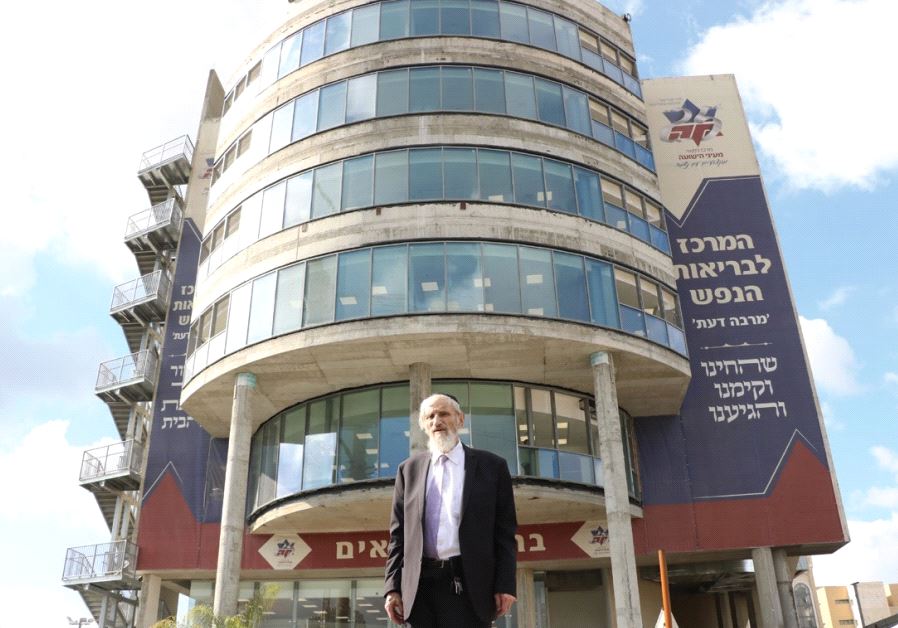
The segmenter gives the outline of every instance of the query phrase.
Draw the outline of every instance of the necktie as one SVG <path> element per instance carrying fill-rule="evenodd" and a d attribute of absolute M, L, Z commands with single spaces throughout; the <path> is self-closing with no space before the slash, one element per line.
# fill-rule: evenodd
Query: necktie
<path fill-rule="evenodd" d="M 444 494 L 448 489 L 448 476 L 447 469 L 448 457 L 444 454 L 439 457 L 433 471 L 435 481 L 431 493 L 426 496 L 425 515 L 424 556 L 432 558 L 439 558 L 437 550 L 437 540 L 440 524 L 440 517 L 443 507 Z"/>

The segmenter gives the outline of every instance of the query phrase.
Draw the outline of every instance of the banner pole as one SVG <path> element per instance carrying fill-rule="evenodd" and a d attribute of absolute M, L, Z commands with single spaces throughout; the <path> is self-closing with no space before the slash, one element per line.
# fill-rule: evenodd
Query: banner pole
<path fill-rule="evenodd" d="M 670 603 L 669 585 L 665 555 L 663 550 L 659 548 L 658 553 L 659 569 L 661 581 L 662 595 L 662 604 L 664 616 L 664 628 L 672 628 L 671 610 Z"/>

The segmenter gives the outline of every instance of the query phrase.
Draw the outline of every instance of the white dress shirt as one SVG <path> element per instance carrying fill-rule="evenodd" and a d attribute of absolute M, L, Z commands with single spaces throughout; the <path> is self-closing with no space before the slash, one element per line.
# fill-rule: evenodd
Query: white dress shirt
<path fill-rule="evenodd" d="M 440 514 L 436 548 L 438 559 L 447 559 L 460 554 L 459 530 L 465 474 L 465 453 L 460 440 L 454 448 L 446 454 L 447 458 L 442 463 L 438 463 L 443 454 L 432 454 L 425 498 L 429 499 L 440 491 L 440 487 L 444 487 L 445 492 L 442 496 L 442 506 Z M 443 474 L 448 475 L 444 484 Z"/>

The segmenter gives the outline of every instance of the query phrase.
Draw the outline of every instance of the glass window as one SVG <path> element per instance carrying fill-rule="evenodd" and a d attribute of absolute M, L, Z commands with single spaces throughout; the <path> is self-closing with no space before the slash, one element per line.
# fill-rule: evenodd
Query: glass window
<path fill-rule="evenodd" d="M 662 287 L 661 288 L 661 294 L 663 307 L 664 317 L 668 322 L 678 327 L 682 327 L 682 323 L 676 301 L 676 297 L 673 293 Z"/>
<path fill-rule="evenodd" d="M 545 175 L 547 199 L 549 208 L 573 214 L 577 214 L 577 208 L 571 169 L 571 165 L 544 158 L 543 163 Z"/>
<path fill-rule="evenodd" d="M 480 245 L 476 243 L 462 243 L 448 242 L 446 246 L 447 284 L 448 291 L 447 311 L 453 312 L 458 311 L 483 311 L 483 281 L 480 262 Z"/>
<path fill-rule="evenodd" d="M 371 315 L 375 316 L 402 313 L 406 312 L 407 256 L 407 249 L 405 245 L 381 247 L 373 249 L 373 262 L 371 286 Z"/>
<path fill-rule="evenodd" d="M 530 41 L 533 45 L 551 50 L 556 50 L 555 33 L 553 19 L 551 14 L 528 7 L 527 12 L 529 25 Z"/>
<path fill-rule="evenodd" d="M 198 334 L 198 345 L 201 345 L 208 341 L 211 336 L 212 314 L 211 308 L 207 308 L 203 313 L 200 318 L 198 326 L 199 331 Z"/>
<path fill-rule="evenodd" d="M 292 101 L 274 112 L 272 118 L 272 126 L 269 147 L 269 153 L 273 153 L 291 142 L 292 127 L 294 114 L 294 102 Z"/>
<path fill-rule="evenodd" d="M 346 123 L 375 117 L 377 74 L 370 74 L 348 80 L 346 111 Z"/>
<path fill-rule="evenodd" d="M 443 161 L 445 193 L 444 199 L 476 199 L 478 195 L 477 178 L 476 153 L 474 149 L 458 148 L 443 148 Z"/>
<path fill-rule="evenodd" d="M 601 182 L 601 185 L 603 196 L 605 203 L 610 203 L 622 208 L 624 207 L 622 187 L 618 184 L 610 180 L 603 178 Z"/>
<path fill-rule="evenodd" d="M 530 432 L 526 401 L 527 392 L 525 388 L 518 386 L 514 386 L 514 405 L 517 427 L 518 443 L 525 445 L 529 443 L 529 436 Z"/>
<path fill-rule="evenodd" d="M 517 474 L 516 437 L 516 421 L 512 403 L 512 387 L 507 384 L 492 384 L 470 383 L 470 425 L 472 442 L 475 447 L 492 452 L 506 459 L 511 474 Z"/>
<path fill-rule="evenodd" d="M 533 77 L 510 72 L 505 73 L 506 112 L 511 116 L 534 119 L 536 118 L 536 104 L 533 86 Z"/>
<path fill-rule="evenodd" d="M 293 71 L 298 69 L 300 60 L 300 53 L 302 45 L 302 30 L 284 41 L 281 47 L 281 54 L 278 69 L 278 79 Z"/>
<path fill-rule="evenodd" d="M 337 482 L 348 482 L 377 477 L 378 469 L 378 428 L 380 393 L 378 389 L 342 394 L 342 417 L 340 434 Z"/>
<path fill-rule="evenodd" d="M 352 10 L 352 23 L 351 46 L 354 47 L 374 42 L 378 40 L 378 29 L 380 9 L 380 4 L 376 3 L 366 6 L 358 7 Z"/>
<path fill-rule="evenodd" d="M 410 5 L 411 10 L 410 31 L 411 36 L 416 36 L 433 35 L 439 33 L 439 0 L 411 0 Z"/>
<path fill-rule="evenodd" d="M 588 50 L 595 52 L 598 52 L 598 39 L 593 35 L 587 31 L 581 29 L 579 32 L 580 45 Z"/>
<path fill-rule="evenodd" d="M 645 198 L 644 201 L 646 213 L 646 217 L 649 223 L 653 226 L 662 229 L 664 226 L 662 222 L 662 212 L 661 207 L 649 199 Z"/>
<path fill-rule="evenodd" d="M 346 94 L 346 80 L 323 87 L 319 92 L 318 125 L 318 131 L 328 129 L 343 124 L 345 120 Z"/>
<path fill-rule="evenodd" d="M 409 72 L 409 111 L 413 112 L 432 111 L 440 110 L 440 67 L 425 67 L 423 68 L 412 68 Z"/>
<path fill-rule="evenodd" d="M 351 20 L 351 12 L 347 11 L 342 13 L 328 17 L 326 23 L 325 55 L 330 55 L 348 48 L 350 40 Z"/>
<path fill-rule="evenodd" d="M 472 34 L 476 36 L 490 38 L 498 38 L 500 30 L 499 23 L 499 10 L 498 3 L 493 0 L 471 0 L 471 12 Z"/>
<path fill-rule="evenodd" d="M 304 312 L 304 326 L 331 322 L 334 318 L 334 304 L 336 276 L 336 255 L 332 255 L 314 260 L 307 262 L 308 274 L 305 287 Z"/>
<path fill-rule="evenodd" d="M 337 415 L 340 401 L 339 397 L 332 397 L 309 404 L 308 429 L 305 441 L 303 475 L 303 489 L 308 490 L 332 484 L 335 465 L 336 451 L 336 439 Z"/>
<path fill-rule="evenodd" d="M 302 311 L 305 275 L 305 262 L 279 270 L 278 274 L 274 321 L 274 335 L 280 334 L 299 329 L 302 323 Z"/>
<path fill-rule="evenodd" d="M 247 283 L 231 292 L 228 329 L 225 352 L 230 353 L 243 347 L 246 343 L 252 285 L 251 283 Z M 192 351 L 188 350 L 187 354 L 191 355 Z"/>
<path fill-rule="evenodd" d="M 473 99 L 473 85 L 471 68 L 443 67 L 441 71 L 442 99 L 442 110 L 451 110 L 470 111 L 474 110 Z"/>
<path fill-rule="evenodd" d="M 500 6 L 501 39 L 506 40 L 527 43 L 529 43 L 529 35 L 526 10 L 524 6 L 507 2 L 502 2 Z"/>
<path fill-rule="evenodd" d="M 227 295 L 219 300 L 213 305 L 213 320 L 212 324 L 211 337 L 213 337 L 224 331 L 227 326 L 228 314 L 229 298 Z"/>
<path fill-rule="evenodd" d="M 409 246 L 409 292 L 411 297 L 410 312 L 445 311 L 445 270 L 444 247 L 443 243 L 429 244 L 413 244 Z"/>
<path fill-rule="evenodd" d="M 380 458 L 379 473 L 380 477 L 391 477 L 395 475 L 400 463 L 408 457 L 409 449 L 410 408 L 409 389 L 408 385 L 383 387 L 381 399 L 380 442 Z"/>
<path fill-rule="evenodd" d="M 286 185 L 283 181 L 275 185 L 264 190 L 263 195 L 259 235 L 260 239 L 278 231 L 282 228 L 283 221 Z"/>
<path fill-rule="evenodd" d="M 292 141 L 296 141 L 302 139 L 316 132 L 317 128 L 318 105 L 319 101 L 319 91 L 315 90 L 295 100 Z"/>
<path fill-rule="evenodd" d="M 547 316 L 552 317 L 556 315 L 556 304 L 554 280 L 554 275 L 552 271 L 551 252 L 547 250 L 527 247 L 519 247 L 520 271 L 520 281 L 522 296 L 523 313 L 532 316 Z"/>
<path fill-rule="evenodd" d="M 648 142 L 647 129 L 643 126 L 631 120 L 631 131 L 633 140 L 640 146 L 644 148 L 648 148 Z"/>
<path fill-rule="evenodd" d="M 373 173 L 374 155 L 367 155 L 344 161 L 343 164 L 343 176 L 342 205 L 343 209 L 351 209 L 359 207 L 370 207 L 373 202 Z"/>
<path fill-rule="evenodd" d="M 613 267 L 607 263 L 590 259 L 586 259 L 586 268 L 590 302 L 591 318 L 593 323 L 611 327 L 619 327 L 619 319 L 613 272 Z"/>
<path fill-rule="evenodd" d="M 386 40 L 407 37 L 409 30 L 409 4 L 408 0 L 395 0 L 397 1 L 383 2 L 381 5 L 380 18 L 380 40 Z"/>
<path fill-rule="evenodd" d="M 589 100 L 589 110 L 591 118 L 607 127 L 610 127 L 610 116 L 608 107 L 594 100 Z"/>
<path fill-rule="evenodd" d="M 633 191 L 627 188 L 624 188 L 624 196 L 625 208 L 630 212 L 640 217 L 643 215 L 642 208 L 641 196 L 637 194 Z"/>
<path fill-rule="evenodd" d="M 440 0 L 441 23 L 440 30 L 443 35 L 470 34 L 470 18 L 469 13 L 468 0 Z"/>
<path fill-rule="evenodd" d="M 531 444 L 538 447 L 556 448 L 552 408 L 551 391 L 533 388 L 530 392 L 531 400 L 531 421 L 532 425 Z"/>
<path fill-rule="evenodd" d="M 545 191 L 542 172 L 542 160 L 536 157 L 519 153 L 512 153 L 511 158 L 514 181 L 515 202 L 520 204 L 535 205 L 545 207 Z"/>
<path fill-rule="evenodd" d="M 316 218 L 338 212 L 341 205 L 341 195 L 342 163 L 337 163 L 315 169 L 313 192 L 312 217 Z"/>
<path fill-rule="evenodd" d="M 357 251 L 347 252 L 339 254 L 337 284 L 336 320 L 342 320 L 369 316 L 370 274 L 370 248 Z"/>
<path fill-rule="evenodd" d="M 314 171 L 310 170 L 288 179 L 286 185 L 286 194 L 284 220 L 284 229 L 308 221 L 310 217 L 313 177 Z"/>
<path fill-rule="evenodd" d="M 642 308 L 644 312 L 658 317 L 662 316 L 661 302 L 659 297 L 657 284 L 640 276 L 639 285 L 641 298 Z"/>
<path fill-rule="evenodd" d="M 580 58 L 580 50 L 577 26 L 573 23 L 554 15 L 554 27 L 558 53 L 576 59 Z"/>
<path fill-rule="evenodd" d="M 375 164 L 375 204 L 380 205 L 404 202 L 408 200 L 408 153 L 404 150 L 377 154 Z"/>
<path fill-rule="evenodd" d="M 583 93 L 564 87 L 563 92 L 564 108 L 567 127 L 575 131 L 583 134 L 589 136 L 591 135 L 591 121 L 589 116 L 588 103 L 588 98 Z"/>
<path fill-rule="evenodd" d="M 409 151 L 409 200 L 420 200 L 443 199 L 442 165 L 441 160 L 441 149 L 413 149 Z"/>
<path fill-rule="evenodd" d="M 586 400 L 582 398 L 555 392 L 554 396 L 558 449 L 584 454 L 590 454 L 585 408 Z"/>
<path fill-rule="evenodd" d="M 541 79 L 535 79 L 536 94 L 539 114 L 539 119 L 544 122 L 561 126 L 565 126 L 565 119 L 561 85 Z"/>
<path fill-rule="evenodd" d="M 643 314 L 640 308 L 635 274 L 623 270 L 615 267 L 615 277 L 618 301 L 620 305 L 621 328 L 628 332 L 640 335 L 645 335 Z"/>
<path fill-rule="evenodd" d="M 614 130 L 626 136 L 629 136 L 629 132 L 628 119 L 623 115 L 613 110 L 611 112 L 611 125 Z"/>
<path fill-rule="evenodd" d="M 382 72 L 377 73 L 377 100 L 376 109 L 378 117 L 408 113 L 408 103 L 409 89 L 408 70 L 402 69 Z"/>
<path fill-rule="evenodd" d="M 351 588 L 352 581 L 348 579 L 338 580 L 304 580 L 299 582 L 298 596 L 305 601 L 297 605 L 296 626 L 322 628 L 341 627 L 350 626 L 349 621 L 344 619 L 338 619 L 338 616 L 348 616 L 350 612 Z"/>
<path fill-rule="evenodd" d="M 283 414 L 283 436 L 279 444 L 278 451 L 277 489 L 276 494 L 278 498 L 300 492 L 302 484 L 303 447 L 305 435 L 306 408 L 304 405 Z M 292 586 L 290 592 L 292 597 Z"/>
<path fill-rule="evenodd" d="M 553 256 L 559 307 L 559 315 L 564 318 L 585 321 L 589 320 L 589 308 L 585 286 L 585 277 L 583 267 L 583 257 L 576 255 L 561 253 L 556 251 Z"/>
<path fill-rule="evenodd" d="M 485 201 L 500 202 L 512 202 L 513 198 L 512 183 L 510 164 L 510 157 L 509 152 L 481 149 L 478 152 L 478 167 L 480 186 L 480 198 Z"/>
<path fill-rule="evenodd" d="M 260 471 L 257 498 L 257 504 L 265 504 L 276 496 L 276 484 L 277 462 L 278 444 L 280 429 L 280 421 L 278 417 L 269 421 L 261 428 Z"/>
<path fill-rule="evenodd" d="M 512 245 L 492 244 L 483 244 L 483 271 L 484 311 L 500 313 L 521 313 L 521 301 L 518 274 L 517 247 Z"/>
<path fill-rule="evenodd" d="M 604 221 L 604 215 L 599 180 L 598 175 L 578 167 L 574 167 L 574 179 L 579 210 L 580 215 L 595 221 Z"/>
<path fill-rule="evenodd" d="M 479 112 L 498 113 L 505 113 L 505 95 L 503 73 L 498 70 L 491 70 L 480 68 L 474 68 L 474 84 L 475 110 Z"/>
<path fill-rule="evenodd" d="M 635 63 L 632 59 L 621 53 L 619 56 L 619 64 L 622 70 L 628 74 L 632 76 L 636 76 Z"/>
<path fill-rule="evenodd" d="M 231 236 L 238 230 L 241 216 L 241 209 L 239 206 L 237 209 L 230 213 L 227 219 L 227 224 L 225 234 L 225 240 Z"/>
<path fill-rule="evenodd" d="M 247 337 L 247 345 L 271 337 L 275 300 L 275 294 L 277 274 L 273 272 L 256 279 L 253 283 L 249 325 Z"/>
<path fill-rule="evenodd" d="M 304 66 L 321 58 L 323 51 L 325 28 L 325 21 L 322 20 L 304 29 L 303 34 L 302 51 L 301 66 Z"/>

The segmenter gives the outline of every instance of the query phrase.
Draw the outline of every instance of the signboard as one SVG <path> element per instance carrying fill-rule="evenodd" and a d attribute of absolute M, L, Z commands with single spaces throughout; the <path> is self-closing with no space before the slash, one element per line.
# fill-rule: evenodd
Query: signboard
<path fill-rule="evenodd" d="M 841 508 L 835 492 L 823 427 L 802 343 L 795 309 L 739 95 L 732 75 L 645 80 L 644 91 L 662 197 L 668 210 L 667 220 L 693 376 L 679 416 L 636 420 L 647 516 L 641 536 L 652 549 L 655 540 L 681 534 L 697 539 L 689 549 L 832 542 L 844 539 Z M 672 509 L 652 511 L 651 506 L 708 503 L 687 513 Z M 773 503 L 777 490 L 800 490 L 789 503 Z M 648 531 L 666 526 L 650 517 L 674 517 L 679 517 L 660 535 Z M 815 519 L 815 523 L 787 529 L 796 515 Z M 735 524 L 727 512 L 755 517 Z M 789 482 L 780 482 L 788 470 Z"/>

